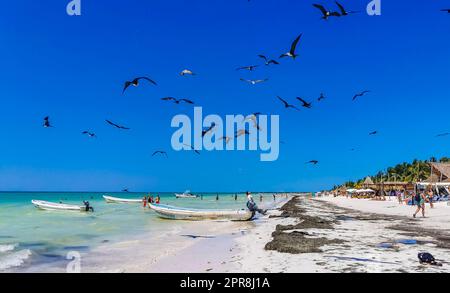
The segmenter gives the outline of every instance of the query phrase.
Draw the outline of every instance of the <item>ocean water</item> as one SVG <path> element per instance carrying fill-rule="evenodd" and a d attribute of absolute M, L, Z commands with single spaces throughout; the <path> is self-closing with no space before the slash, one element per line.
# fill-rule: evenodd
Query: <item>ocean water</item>
<path fill-rule="evenodd" d="M 17 271 L 25 270 L 33 266 L 40 266 L 64 261 L 68 252 L 73 250 L 80 251 L 88 250 L 103 243 L 119 241 L 129 238 L 130 235 L 142 233 L 162 233 L 173 229 L 182 222 L 178 221 L 161 219 L 155 213 L 139 204 L 107 204 L 102 197 L 105 193 L 10 193 L 0 193 L 0 272 Z M 245 208 L 246 200 L 245 194 L 238 194 L 238 200 L 234 200 L 234 194 L 219 193 L 219 200 L 216 200 L 216 194 L 203 194 L 203 199 L 176 199 L 174 193 L 160 193 L 161 203 L 183 207 L 215 209 L 238 209 Z M 95 209 L 94 213 L 51 211 L 44 211 L 36 208 L 30 203 L 33 199 L 81 205 L 83 200 L 88 200 Z M 106 193 L 112 196 L 124 198 L 141 198 L 146 194 L 140 193 Z M 263 198 L 263 204 L 270 207 L 273 202 L 272 194 L 261 194 Z M 260 194 L 255 194 L 255 200 L 259 201 Z"/>

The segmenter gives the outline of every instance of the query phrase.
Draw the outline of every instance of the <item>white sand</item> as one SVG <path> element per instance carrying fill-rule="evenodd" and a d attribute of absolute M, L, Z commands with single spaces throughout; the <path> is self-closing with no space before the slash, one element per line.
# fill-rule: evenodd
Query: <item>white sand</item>
<path fill-rule="evenodd" d="M 293 219 L 271 219 L 265 224 L 255 228 L 247 235 L 236 240 L 241 250 L 235 258 L 240 266 L 234 270 L 238 272 L 377 272 L 450 272 L 450 249 L 437 248 L 435 244 L 429 243 L 418 245 L 407 245 L 394 242 L 408 237 L 400 234 L 403 232 L 386 228 L 393 225 L 397 221 L 359 221 L 355 220 L 343 221 L 332 230 L 309 229 L 303 230 L 317 237 L 325 237 L 331 239 L 340 239 L 348 241 L 347 243 L 321 247 L 324 253 L 290 254 L 264 250 L 264 245 L 272 239 L 271 234 L 278 223 L 291 224 Z M 318 200 L 308 200 L 307 214 L 327 218 L 331 216 L 336 212 L 331 209 L 322 207 L 321 201 L 331 202 L 343 207 L 355 209 L 364 212 L 403 216 L 411 216 L 413 208 L 409 206 L 399 206 L 394 202 L 378 202 L 362 200 L 351 200 L 343 198 L 322 198 Z M 429 213 L 431 218 L 414 220 L 424 227 L 439 227 L 444 234 L 450 227 L 450 207 L 441 205 Z M 419 265 L 417 254 L 423 251 L 428 251 L 445 264 L 441 267 Z M 395 243 L 393 249 L 382 248 L 378 245 L 384 242 Z M 431 237 L 415 237 L 414 239 L 420 241 L 433 241 Z"/>
<path fill-rule="evenodd" d="M 322 237 L 330 239 L 343 239 L 345 243 L 320 247 L 323 252 L 317 253 L 291 254 L 264 250 L 265 245 L 272 240 L 272 233 L 277 225 L 297 224 L 298 218 L 277 218 L 261 217 L 252 222 L 207 221 L 203 222 L 186 222 L 179 228 L 157 235 L 142 235 L 117 243 L 107 243 L 83 255 L 82 272 L 247 272 L 369 272 L 450 272 L 450 249 L 437 247 L 436 240 L 428 236 L 419 237 L 413 236 L 416 241 L 425 241 L 416 245 L 397 244 L 397 240 L 411 238 L 402 231 L 387 228 L 394 225 L 403 225 L 412 221 L 420 227 L 438 229 L 445 235 L 450 235 L 450 206 L 438 205 L 434 210 L 427 209 L 428 218 L 409 219 L 405 218 L 369 220 L 344 220 L 335 225 L 333 229 L 308 229 L 302 230 L 315 238 Z M 379 202 L 364 200 L 326 197 L 318 199 L 307 199 L 303 207 L 308 215 L 331 219 L 343 211 L 326 204 L 331 203 L 339 207 L 354 209 L 357 212 L 346 212 L 346 216 L 355 217 L 362 215 L 377 214 L 410 217 L 415 209 L 410 206 L 400 206 L 394 201 Z M 445 264 L 441 267 L 420 265 L 417 258 L 417 252 L 428 251 Z M 184 234 L 214 236 L 214 238 L 201 238 L 193 239 L 180 236 Z M 393 243 L 393 248 L 385 248 L 378 246 L 384 242 Z M 270 210 L 269 215 L 279 214 L 280 210 Z M 277 202 L 278 207 L 284 204 L 287 200 Z"/>

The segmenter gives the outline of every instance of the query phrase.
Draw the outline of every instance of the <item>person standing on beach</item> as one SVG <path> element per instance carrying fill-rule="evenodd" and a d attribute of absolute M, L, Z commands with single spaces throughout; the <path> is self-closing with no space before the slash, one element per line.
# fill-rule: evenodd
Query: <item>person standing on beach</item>
<path fill-rule="evenodd" d="M 237 194 L 235 194 L 234 197 L 235 201 L 237 201 Z"/>
<path fill-rule="evenodd" d="M 414 197 L 415 204 L 417 205 L 417 209 L 415 213 L 413 215 L 414 218 L 416 218 L 416 215 L 421 211 L 422 211 L 422 215 L 425 219 L 425 204 L 426 198 L 424 193 L 422 192 L 418 192 Z"/>
<path fill-rule="evenodd" d="M 147 205 L 147 198 L 145 195 L 142 200 L 143 202 L 143 207 L 145 208 Z"/>
<path fill-rule="evenodd" d="M 263 195 L 260 195 L 260 202 L 263 202 Z"/>
<path fill-rule="evenodd" d="M 219 194 L 217 194 L 216 197 L 216 201 L 220 200 L 219 199 Z"/>
<path fill-rule="evenodd" d="M 273 200 L 276 201 L 276 196 L 277 195 L 273 194 Z"/>

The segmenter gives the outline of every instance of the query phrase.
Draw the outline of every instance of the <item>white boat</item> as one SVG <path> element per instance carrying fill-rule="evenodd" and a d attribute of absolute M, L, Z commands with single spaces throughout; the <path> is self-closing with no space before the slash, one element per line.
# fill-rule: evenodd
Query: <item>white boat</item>
<path fill-rule="evenodd" d="M 185 191 L 185 192 L 181 194 L 175 193 L 176 198 L 197 198 L 200 196 L 192 194 L 188 191 Z"/>
<path fill-rule="evenodd" d="M 77 205 L 73 205 L 58 203 L 44 201 L 38 200 L 32 200 L 31 202 L 35 207 L 43 210 L 52 211 L 69 211 L 86 212 L 86 206 L 82 205 L 82 206 Z"/>
<path fill-rule="evenodd" d="M 149 204 L 149 207 L 157 213 L 160 217 L 168 219 L 181 220 L 220 220 L 243 221 L 247 221 L 252 219 L 253 215 L 251 211 L 242 209 L 240 210 L 215 210 L 199 209 L 183 208 L 166 205 L 158 204 Z"/>
<path fill-rule="evenodd" d="M 103 195 L 103 197 L 107 203 L 141 203 L 144 201 L 141 199 L 128 199 L 112 197 L 112 196 Z"/>

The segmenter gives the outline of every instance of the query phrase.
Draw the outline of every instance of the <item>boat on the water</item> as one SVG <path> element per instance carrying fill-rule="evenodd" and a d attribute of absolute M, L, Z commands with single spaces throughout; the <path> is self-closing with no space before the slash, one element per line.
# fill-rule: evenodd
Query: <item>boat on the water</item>
<path fill-rule="evenodd" d="M 197 198 L 200 196 L 190 193 L 190 191 L 185 191 L 185 192 L 181 194 L 177 193 L 175 193 L 176 198 Z"/>
<path fill-rule="evenodd" d="M 144 201 L 141 199 L 128 199 L 112 197 L 112 196 L 103 195 L 103 197 L 107 203 L 141 203 Z"/>
<path fill-rule="evenodd" d="M 50 202 L 38 200 L 32 200 L 31 202 L 35 207 L 43 210 L 52 211 L 69 211 L 84 212 L 88 212 L 93 211 L 93 208 L 88 205 L 74 205 L 59 203 Z"/>
<path fill-rule="evenodd" d="M 168 219 L 181 220 L 220 220 L 243 221 L 247 221 L 252 219 L 254 213 L 246 209 L 236 210 L 213 210 L 201 209 L 183 208 L 160 204 L 149 204 L 149 207 L 157 213 L 160 217 Z"/>

